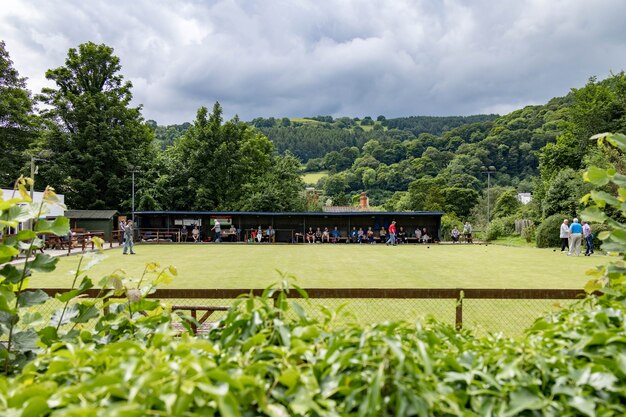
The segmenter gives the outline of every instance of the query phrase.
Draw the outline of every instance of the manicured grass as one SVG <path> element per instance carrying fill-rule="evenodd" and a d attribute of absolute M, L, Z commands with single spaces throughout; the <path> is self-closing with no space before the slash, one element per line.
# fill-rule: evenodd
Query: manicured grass
<path fill-rule="evenodd" d="M 277 270 L 297 277 L 296 285 L 306 288 L 323 287 L 346 288 L 354 287 L 445 288 L 581 288 L 588 279 L 584 271 L 606 261 L 606 257 L 569 257 L 549 249 L 487 245 L 402 245 L 398 246 L 338 244 L 312 245 L 222 244 L 150 245 L 136 245 L 136 256 L 123 256 L 120 247 L 105 251 L 107 259 L 89 271 L 89 275 L 96 284 L 104 276 L 122 267 L 133 277 L 140 276 L 147 262 L 156 261 L 164 267 L 173 263 L 180 273 L 168 288 L 264 288 L 279 281 L 281 277 Z M 364 324 L 389 320 L 422 320 L 430 316 L 452 325 L 455 319 L 455 299 L 315 299 L 299 301 L 313 317 L 322 317 L 319 307 L 323 305 L 333 311 L 342 308 L 337 324 L 354 321 Z M 570 302 L 570 300 L 465 300 L 463 304 L 464 326 L 480 334 L 497 330 L 511 336 L 520 335 L 534 320 L 548 311 Z M 77 268 L 79 256 L 62 257 L 53 273 L 34 273 L 30 280 L 30 287 L 70 287 L 72 280 L 72 271 Z M 231 305 L 233 300 L 168 300 L 166 304 L 205 305 Z M 224 314 L 218 311 L 211 319 L 218 319 Z"/>
<path fill-rule="evenodd" d="M 317 172 L 309 172 L 302 175 L 302 178 L 305 183 L 305 184 L 309 184 L 314 185 L 322 178 L 328 176 L 328 171 L 319 171 Z"/>
<path fill-rule="evenodd" d="M 180 274 L 170 286 L 174 288 L 263 288 L 279 280 L 278 270 L 297 277 L 297 284 L 303 287 L 337 287 L 466 288 L 581 288 L 588 279 L 584 271 L 605 261 L 605 257 L 568 257 L 556 250 L 490 245 L 402 245 L 391 247 L 379 244 L 375 245 L 331 244 L 317 245 L 217 244 L 155 245 L 136 245 L 137 255 L 123 256 L 119 247 L 106 251 L 107 259 L 93 268 L 89 274 L 97 282 L 99 278 L 121 267 L 134 277 L 141 275 L 146 262 L 157 261 L 163 266 L 173 263 Z M 30 280 L 30 287 L 68 287 L 72 280 L 71 271 L 76 269 L 79 257 L 62 257 L 53 273 L 34 273 Z"/>

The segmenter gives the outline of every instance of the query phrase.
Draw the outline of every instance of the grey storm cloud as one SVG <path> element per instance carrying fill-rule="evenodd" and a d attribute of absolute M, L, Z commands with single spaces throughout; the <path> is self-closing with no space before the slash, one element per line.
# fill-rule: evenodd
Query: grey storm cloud
<path fill-rule="evenodd" d="M 23 0 L 4 0 L 0 15 L 0 33 L 19 72 L 29 78 L 29 87 L 36 93 L 47 84 L 45 70 L 62 65 L 69 49 L 89 40 L 113 46 L 123 65 L 122 74 L 134 84 L 135 104 L 142 104 L 144 117 L 166 124 L 193 120 L 198 107 L 220 101 L 228 117 L 237 114 L 246 121 L 258 116 L 293 117 L 317 115 L 352 116 L 463 115 L 481 113 L 505 113 L 528 104 L 542 103 L 583 85 L 590 76 L 605 77 L 626 67 L 626 3 L 622 0 L 524 0 L 512 1 L 312 0 L 288 1 L 114 0 L 106 2 Z"/>

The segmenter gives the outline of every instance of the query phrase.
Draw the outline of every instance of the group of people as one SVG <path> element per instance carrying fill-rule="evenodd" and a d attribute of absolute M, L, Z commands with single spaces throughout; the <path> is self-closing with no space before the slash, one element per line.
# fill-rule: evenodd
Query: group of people
<path fill-rule="evenodd" d="M 382 226 L 378 232 L 378 237 L 371 226 L 366 229 L 359 227 L 353 226 L 347 237 L 347 242 L 356 243 L 360 244 L 365 243 L 373 244 L 378 241 L 390 245 L 394 245 L 407 242 L 408 234 L 402 226 L 397 227 L 393 220 L 388 229 Z M 315 230 L 310 226 L 304 236 L 305 243 L 336 243 L 340 241 L 342 237 L 337 225 L 331 230 L 326 227 L 322 228 L 318 227 Z M 417 227 L 414 232 L 414 236 L 418 243 L 428 243 L 432 242 L 432 238 L 426 228 L 421 229 Z"/>
<path fill-rule="evenodd" d="M 123 220 L 119 222 L 120 238 L 123 242 L 123 255 L 127 255 L 129 253 L 132 255 L 136 254 L 133 249 L 134 237 L 134 221 L 130 219 L 125 222 Z"/>
<path fill-rule="evenodd" d="M 581 251 L 581 245 L 583 238 L 585 241 L 586 250 L 584 254 L 585 256 L 589 256 L 594 253 L 593 242 L 593 236 L 591 228 L 588 222 L 585 220 L 581 226 L 578 219 L 574 218 L 570 226 L 568 219 L 564 219 L 560 227 L 561 252 L 565 252 L 567 248 L 567 256 L 574 254 L 578 257 Z"/>
<path fill-rule="evenodd" d="M 252 229 L 250 233 L 250 238 L 252 242 L 256 241 L 256 242 L 260 243 L 265 240 L 270 243 L 275 243 L 276 232 L 270 224 L 267 229 L 263 230 L 263 228 L 259 225 L 258 229 Z"/>
<path fill-rule="evenodd" d="M 473 230 L 470 222 L 466 222 L 463 227 L 462 234 L 464 238 L 466 243 L 473 243 L 473 239 L 472 232 Z M 460 243 L 461 232 L 457 226 L 454 226 L 451 232 L 452 243 Z"/>

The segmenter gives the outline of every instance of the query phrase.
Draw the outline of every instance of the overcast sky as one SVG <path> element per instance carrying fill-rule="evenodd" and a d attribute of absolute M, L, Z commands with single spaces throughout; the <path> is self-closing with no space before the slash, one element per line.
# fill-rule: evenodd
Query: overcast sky
<path fill-rule="evenodd" d="M 44 71 L 63 65 L 68 49 L 88 41 L 110 45 L 121 59 L 123 76 L 132 81 L 135 104 L 142 104 L 144 117 L 165 124 L 193 121 L 197 108 L 220 100 L 227 118 L 237 114 L 245 121 L 259 116 L 294 117 L 325 115 L 358 117 L 377 116 L 504 114 L 528 104 L 541 104 L 553 97 L 565 95 L 570 88 L 583 86 L 590 75 L 603 78 L 626 67 L 626 0 L 447 0 L 310 0 L 214 0 L 119 0 L 97 1 L 73 0 L 0 0 L 0 34 L 19 73 L 29 78 L 28 87 L 37 94 L 46 83 Z"/>

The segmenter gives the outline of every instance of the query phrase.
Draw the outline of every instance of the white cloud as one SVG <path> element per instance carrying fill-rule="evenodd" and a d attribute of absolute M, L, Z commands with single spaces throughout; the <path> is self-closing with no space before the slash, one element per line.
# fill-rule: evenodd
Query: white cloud
<path fill-rule="evenodd" d="M 493 2 L 382 0 L 364 2 L 343 0 L 257 1 L 146 0 L 101 2 L 24 0 L 5 0 L 0 15 L 0 31 L 18 71 L 29 78 L 29 87 L 36 93 L 46 84 L 45 71 L 63 64 L 68 49 L 88 40 L 113 46 L 123 65 L 122 74 L 134 84 L 135 103 L 143 103 L 145 117 L 166 124 L 193 120 L 197 108 L 220 100 L 228 117 L 237 113 L 245 120 L 258 116 L 298 116 L 324 114 L 359 116 L 384 114 L 388 117 L 421 114 L 438 115 L 471 114 L 490 111 L 506 112 L 530 103 L 541 103 L 581 85 L 593 74 L 602 77 L 626 67 L 626 26 L 621 23 L 626 13 L 626 4 L 620 0 L 600 0 L 592 3 L 583 0 L 561 1 L 528 0 Z"/>

